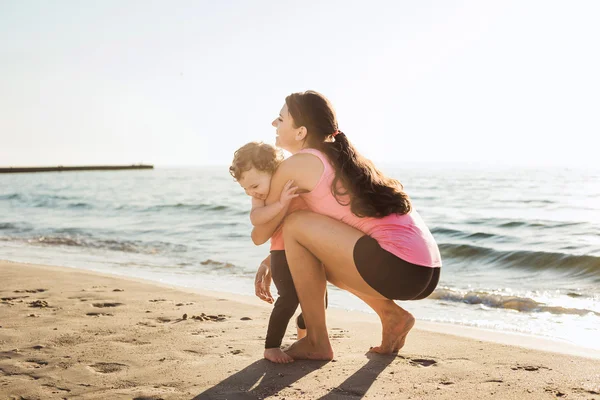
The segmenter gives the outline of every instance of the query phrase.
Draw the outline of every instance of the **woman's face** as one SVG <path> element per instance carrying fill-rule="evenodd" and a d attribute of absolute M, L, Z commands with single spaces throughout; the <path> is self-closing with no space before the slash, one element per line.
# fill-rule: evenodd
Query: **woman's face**
<path fill-rule="evenodd" d="M 303 145 L 303 142 L 301 136 L 301 128 L 296 127 L 292 118 L 288 110 L 287 104 L 284 104 L 278 117 L 272 122 L 272 126 L 276 128 L 276 146 L 284 149 L 293 154 L 301 149 Z"/>

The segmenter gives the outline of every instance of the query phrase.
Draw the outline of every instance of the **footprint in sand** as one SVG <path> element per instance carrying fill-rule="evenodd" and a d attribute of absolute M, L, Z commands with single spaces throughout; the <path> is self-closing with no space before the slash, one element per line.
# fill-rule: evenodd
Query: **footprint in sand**
<path fill-rule="evenodd" d="M 18 300 L 18 302 L 23 302 L 22 298 L 27 298 L 31 296 L 13 296 L 11 297 L 4 297 L 0 298 L 0 300 L 4 303 L 8 303 L 9 305 L 13 305 L 12 301 L 14 300 Z"/>
<path fill-rule="evenodd" d="M 6 351 L 0 352 L 0 360 L 6 359 L 10 359 L 17 358 L 21 357 L 21 354 L 20 354 L 18 349 L 17 349 L 10 351 Z"/>
<path fill-rule="evenodd" d="M 542 366 L 530 366 L 532 365 L 524 366 L 518 366 L 520 365 L 511 367 L 512 370 L 518 370 L 533 371 L 537 371 L 541 369 L 551 370 L 552 369 Z"/>
<path fill-rule="evenodd" d="M 87 301 L 92 299 L 87 297 L 89 296 L 87 294 L 83 294 L 81 295 L 71 296 L 67 297 L 67 299 L 72 300 L 72 299 L 76 299 L 82 301 Z M 96 298 L 95 300 L 97 300 Z"/>
<path fill-rule="evenodd" d="M 331 331 L 337 331 L 335 332 L 331 332 L 330 334 L 330 338 L 335 339 L 342 339 L 349 338 L 349 336 L 345 333 L 348 333 L 348 331 L 340 328 L 332 328 Z"/>
<path fill-rule="evenodd" d="M 43 387 L 47 387 L 51 389 L 55 389 L 61 391 L 67 392 L 71 392 L 71 389 L 65 388 L 60 387 L 53 384 L 47 383 L 46 384 L 42 384 Z"/>
<path fill-rule="evenodd" d="M 567 394 L 563 392 L 558 389 L 548 387 L 544 389 L 546 393 L 551 393 L 555 395 L 555 397 L 563 397 L 567 395 Z"/>
<path fill-rule="evenodd" d="M 33 359 L 29 359 L 19 364 L 21 364 L 27 368 L 35 368 L 35 369 L 43 367 L 48 365 L 47 361 Z"/>
<path fill-rule="evenodd" d="M 29 307 L 40 308 L 48 308 L 49 306 L 49 305 L 46 301 L 42 300 L 36 300 L 27 304 L 29 304 Z"/>
<path fill-rule="evenodd" d="M 99 373 L 111 373 L 118 372 L 128 367 L 127 365 L 118 363 L 107 363 L 101 362 L 88 366 L 91 368 L 95 371 Z"/>
<path fill-rule="evenodd" d="M 200 321 L 210 321 L 221 322 L 226 320 L 227 319 L 226 315 L 221 314 L 217 315 L 207 315 L 204 313 L 200 313 L 202 314 L 198 316 L 194 315 L 191 316 L 190 319 Z"/>
<path fill-rule="evenodd" d="M 437 364 L 437 361 L 432 359 L 407 358 L 409 357 L 405 358 L 408 359 L 411 364 L 412 365 L 426 367 L 432 366 Z"/>
<path fill-rule="evenodd" d="M 341 334 L 331 334 L 330 337 L 332 339 L 345 339 L 349 338 L 348 336 Z"/>
<path fill-rule="evenodd" d="M 52 344 L 55 346 L 61 347 L 66 346 L 74 346 L 82 343 L 86 343 L 86 341 L 83 337 L 78 334 L 64 334 L 52 340 Z"/>
<path fill-rule="evenodd" d="M 599 390 L 593 390 L 582 388 L 573 388 L 574 391 L 578 393 L 584 393 L 592 395 L 600 395 L 600 388 L 597 389 Z"/>
<path fill-rule="evenodd" d="M 72 389 L 57 386 L 54 384 L 49 383 L 45 383 L 45 384 L 40 385 L 53 391 L 51 392 L 54 394 L 62 392 L 65 392 L 70 393 Z M 19 397 L 22 399 L 25 397 Z"/>
<path fill-rule="evenodd" d="M 89 312 L 91 313 L 86 313 L 87 316 L 93 316 L 97 317 L 104 316 L 112 316 L 114 315 L 109 313 L 95 312 Z"/>
<path fill-rule="evenodd" d="M 107 302 L 103 303 L 93 303 L 92 306 L 94 307 L 101 308 L 116 307 L 122 305 L 123 305 L 123 303 L 113 302 Z"/>
<path fill-rule="evenodd" d="M 24 290 L 15 290 L 14 293 L 39 293 L 47 291 L 49 289 L 28 289 Z"/>
<path fill-rule="evenodd" d="M 125 338 L 121 339 L 116 339 L 115 341 L 117 342 L 135 345 L 144 345 L 151 344 L 151 342 L 143 341 L 138 340 L 134 338 L 132 339 Z"/>
<path fill-rule="evenodd" d="M 11 301 L 17 299 L 27 298 L 31 296 L 26 295 L 24 296 L 20 296 L 4 297 L 0 298 L 3 301 Z"/>

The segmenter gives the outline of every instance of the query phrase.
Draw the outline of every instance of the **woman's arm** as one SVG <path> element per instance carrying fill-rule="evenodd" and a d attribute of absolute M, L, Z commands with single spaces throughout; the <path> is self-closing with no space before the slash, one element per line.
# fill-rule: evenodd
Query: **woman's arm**
<path fill-rule="evenodd" d="M 265 202 L 267 206 L 278 201 L 287 182 L 291 180 L 298 191 L 311 191 L 316 185 L 320 179 L 324 169 L 322 162 L 315 156 L 311 154 L 298 154 L 292 156 L 281 163 L 273 175 L 269 194 Z M 287 207 L 266 223 L 255 226 L 252 232 L 252 240 L 256 245 L 260 245 L 264 243 L 271 237 L 286 215 Z"/>

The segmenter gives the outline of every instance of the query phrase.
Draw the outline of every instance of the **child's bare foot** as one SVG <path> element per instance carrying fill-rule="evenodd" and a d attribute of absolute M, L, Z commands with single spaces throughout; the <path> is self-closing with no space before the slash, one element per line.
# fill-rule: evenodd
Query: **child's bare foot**
<path fill-rule="evenodd" d="M 265 349 L 264 354 L 264 358 L 275 363 L 289 363 L 294 361 L 293 358 L 284 352 L 279 348 L 268 348 L 270 349 Z"/>
<path fill-rule="evenodd" d="M 299 340 L 307 336 L 307 331 L 306 329 L 302 329 L 298 327 L 297 328 L 297 340 Z"/>

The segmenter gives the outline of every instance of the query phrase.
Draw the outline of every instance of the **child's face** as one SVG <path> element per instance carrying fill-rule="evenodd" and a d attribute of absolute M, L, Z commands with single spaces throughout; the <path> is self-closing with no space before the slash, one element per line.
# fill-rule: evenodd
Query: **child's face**
<path fill-rule="evenodd" d="M 271 174 L 264 171 L 260 171 L 253 167 L 249 170 L 244 172 L 238 182 L 245 191 L 247 195 L 263 200 L 266 198 L 270 190 Z"/>

